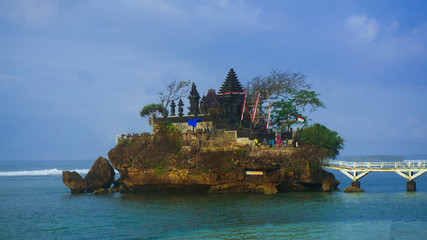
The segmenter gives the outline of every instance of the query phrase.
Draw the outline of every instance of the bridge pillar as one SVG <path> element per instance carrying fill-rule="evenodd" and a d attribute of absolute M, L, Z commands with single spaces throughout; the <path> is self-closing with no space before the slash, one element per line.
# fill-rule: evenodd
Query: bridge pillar
<path fill-rule="evenodd" d="M 352 183 L 351 181 L 351 186 L 356 188 L 360 188 L 360 182 L 358 181 L 353 181 Z"/>
<path fill-rule="evenodd" d="M 344 192 L 348 193 L 359 192 L 364 192 L 364 190 L 360 188 L 360 182 L 358 181 L 353 181 L 352 183 L 351 181 L 351 186 L 348 187 L 344 189 Z"/>
<path fill-rule="evenodd" d="M 406 185 L 407 192 L 412 192 L 416 191 L 416 184 L 415 182 L 411 180 L 412 181 L 408 181 Z"/>

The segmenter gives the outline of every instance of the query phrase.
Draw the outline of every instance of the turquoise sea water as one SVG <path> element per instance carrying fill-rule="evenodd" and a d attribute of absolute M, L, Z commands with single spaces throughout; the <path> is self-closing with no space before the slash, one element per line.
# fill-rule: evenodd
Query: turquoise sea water
<path fill-rule="evenodd" d="M 0 239 L 187 239 L 427 239 L 427 174 L 417 178 L 417 192 L 406 193 L 406 180 L 398 175 L 391 173 L 370 174 L 361 180 L 361 186 L 366 193 L 347 194 L 342 192 L 326 193 L 283 193 L 270 196 L 250 194 L 232 195 L 213 195 L 126 194 L 99 195 L 87 194 L 71 195 L 69 189 L 62 183 L 61 170 L 77 170 L 83 174 L 88 171 L 94 161 L 27 161 L 9 162 L 0 162 Z M 332 171 L 341 183 L 340 188 L 343 189 L 351 183 L 342 173 Z"/>

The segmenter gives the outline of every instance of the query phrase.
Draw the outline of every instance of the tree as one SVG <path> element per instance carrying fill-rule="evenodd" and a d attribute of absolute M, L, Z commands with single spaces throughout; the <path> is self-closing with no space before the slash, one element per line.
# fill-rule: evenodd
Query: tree
<path fill-rule="evenodd" d="M 291 101 L 280 100 L 273 103 L 272 108 L 271 125 L 276 126 L 281 129 L 284 129 L 286 126 L 288 130 L 289 130 L 291 126 L 297 123 L 298 122 L 295 116 L 298 116 L 298 111 L 296 107 Z"/>
<path fill-rule="evenodd" d="M 172 101 L 176 101 L 181 98 L 188 94 L 191 82 L 190 80 L 186 81 L 182 81 L 178 82 L 176 79 L 169 84 L 168 83 L 167 88 L 165 91 L 157 93 L 159 94 L 159 96 L 160 102 L 164 109 L 168 109 L 167 108 Z"/>
<path fill-rule="evenodd" d="M 285 95 L 290 91 L 293 91 L 303 89 L 309 89 L 312 87 L 308 82 L 307 84 L 305 75 L 298 73 L 281 72 L 276 70 L 272 70 L 268 75 L 264 77 L 260 76 L 254 77 L 247 83 L 248 95 L 250 97 L 253 99 L 257 96 L 258 92 L 260 93 L 259 102 L 261 106 L 269 99 L 274 100 L 280 98 L 280 96 Z"/>
<path fill-rule="evenodd" d="M 164 113 L 166 111 L 167 113 L 167 109 L 166 109 L 160 104 L 153 103 L 145 106 L 143 108 L 140 113 L 141 117 L 145 117 L 150 124 L 150 118 L 153 117 L 157 117 Z"/>
<path fill-rule="evenodd" d="M 339 154 L 339 150 L 343 149 L 344 144 L 344 140 L 340 137 L 336 131 L 331 130 L 319 123 L 314 124 L 302 129 L 300 132 L 300 136 L 303 144 L 308 145 L 315 146 L 327 152 L 327 157 L 334 158 Z"/>
<path fill-rule="evenodd" d="M 306 89 L 302 89 L 297 91 L 293 90 L 289 91 L 289 93 L 280 100 L 276 101 L 272 104 L 272 124 L 282 129 L 286 127 L 288 131 L 292 125 L 297 124 L 303 124 L 305 127 L 307 124 L 307 116 L 304 116 L 304 113 L 307 109 L 310 113 L 320 107 L 325 107 L 318 97 L 320 95 L 314 91 L 304 90 Z M 298 115 L 304 119 L 304 122 L 297 121 Z"/>
<path fill-rule="evenodd" d="M 254 101 L 258 93 L 260 94 L 259 101 L 259 108 L 258 112 L 261 118 L 266 118 L 270 104 L 272 104 L 271 125 L 277 128 L 282 128 L 287 127 L 288 130 L 293 125 L 299 123 L 296 116 L 300 116 L 307 120 L 307 116 L 303 116 L 306 110 L 313 111 L 320 107 L 325 107 L 318 97 L 319 94 L 311 90 L 311 86 L 306 80 L 306 76 L 300 73 L 281 72 L 274 70 L 264 77 L 258 76 L 250 80 L 247 85 L 248 93 L 248 98 Z M 263 110 L 267 107 L 267 111 Z M 304 121 L 305 126 L 307 121 Z"/>

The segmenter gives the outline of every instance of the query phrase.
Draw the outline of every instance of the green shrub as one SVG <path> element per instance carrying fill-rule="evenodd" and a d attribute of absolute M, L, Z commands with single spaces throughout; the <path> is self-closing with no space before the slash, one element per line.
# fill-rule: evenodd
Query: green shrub
<path fill-rule="evenodd" d="M 154 171 L 159 175 L 163 175 L 166 171 L 169 164 L 168 162 L 164 161 L 160 162 L 157 166 L 154 167 Z"/>
<path fill-rule="evenodd" d="M 322 125 L 322 124 L 317 123 L 300 130 L 300 134 L 303 144 L 308 145 L 315 146 L 319 148 L 328 152 L 327 157 L 334 158 L 339 154 L 339 150 L 343 149 L 344 144 L 344 140 L 340 137 L 336 131 L 333 131 Z"/>

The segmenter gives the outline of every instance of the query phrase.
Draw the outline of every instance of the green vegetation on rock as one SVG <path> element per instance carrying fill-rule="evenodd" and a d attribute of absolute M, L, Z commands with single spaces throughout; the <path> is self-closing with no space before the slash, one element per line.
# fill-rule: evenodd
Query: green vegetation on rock
<path fill-rule="evenodd" d="M 305 128 L 300 131 L 300 136 L 304 144 L 317 147 L 326 152 L 326 156 L 331 158 L 335 158 L 339 154 L 339 150 L 343 149 L 344 144 L 344 140 L 339 136 L 337 132 L 329 129 L 322 124 L 316 123 Z"/>
<path fill-rule="evenodd" d="M 182 134 L 172 124 L 159 122 L 155 127 L 154 134 L 144 134 L 139 137 L 134 139 L 128 144 L 119 144 L 109 152 L 110 161 L 120 170 L 124 167 L 140 170 L 153 169 L 157 174 L 161 175 L 165 172 L 172 169 L 190 169 L 195 172 L 209 172 L 224 173 L 238 169 L 273 169 L 282 168 L 290 171 L 294 171 L 309 163 L 312 169 L 321 169 L 323 158 L 328 157 L 329 152 L 324 151 L 317 147 L 308 146 L 303 148 L 294 149 L 287 151 L 259 150 L 253 151 L 250 146 L 242 147 L 219 147 L 201 148 L 193 146 L 182 146 Z"/>
<path fill-rule="evenodd" d="M 145 133 L 138 137 L 133 139 L 129 143 L 123 142 L 118 145 L 109 152 L 109 158 L 115 160 L 113 164 L 117 164 L 119 166 L 125 166 L 140 169 L 155 168 L 162 165 L 166 161 L 173 159 L 180 152 L 182 145 L 182 134 L 169 122 L 161 123 L 160 121 L 154 128 L 154 134 Z"/>
<path fill-rule="evenodd" d="M 149 121 L 151 116 L 157 117 L 158 116 L 159 116 L 165 112 L 167 112 L 167 109 L 160 104 L 153 103 L 145 106 L 143 108 L 140 113 L 141 117 L 143 117 L 147 119 L 147 121 Z"/>
<path fill-rule="evenodd" d="M 272 124 L 276 125 L 277 128 L 282 129 L 289 130 L 292 125 L 300 123 L 297 119 L 298 116 L 302 117 L 306 120 L 300 124 L 307 125 L 307 116 L 303 116 L 306 110 L 313 111 L 320 107 L 324 108 L 323 104 L 318 97 L 320 95 L 314 91 L 310 91 L 305 89 L 302 89 L 297 91 L 289 91 L 288 94 L 272 104 Z"/>
<path fill-rule="evenodd" d="M 181 132 L 175 129 L 171 123 L 159 123 L 154 128 L 154 134 L 145 134 L 135 138 L 128 144 L 119 144 L 108 153 L 109 158 L 114 167 L 121 173 L 118 182 L 120 191 L 162 192 L 221 193 L 257 193 L 272 194 L 284 191 L 304 191 L 308 190 L 321 191 L 333 191 L 339 183 L 335 179 L 332 174 L 322 170 L 323 159 L 330 153 L 316 146 L 307 145 L 300 148 L 280 149 L 253 149 L 248 145 L 233 145 L 222 147 L 198 147 L 195 141 L 183 147 Z M 261 172 L 261 175 L 248 175 L 247 171 Z"/>

